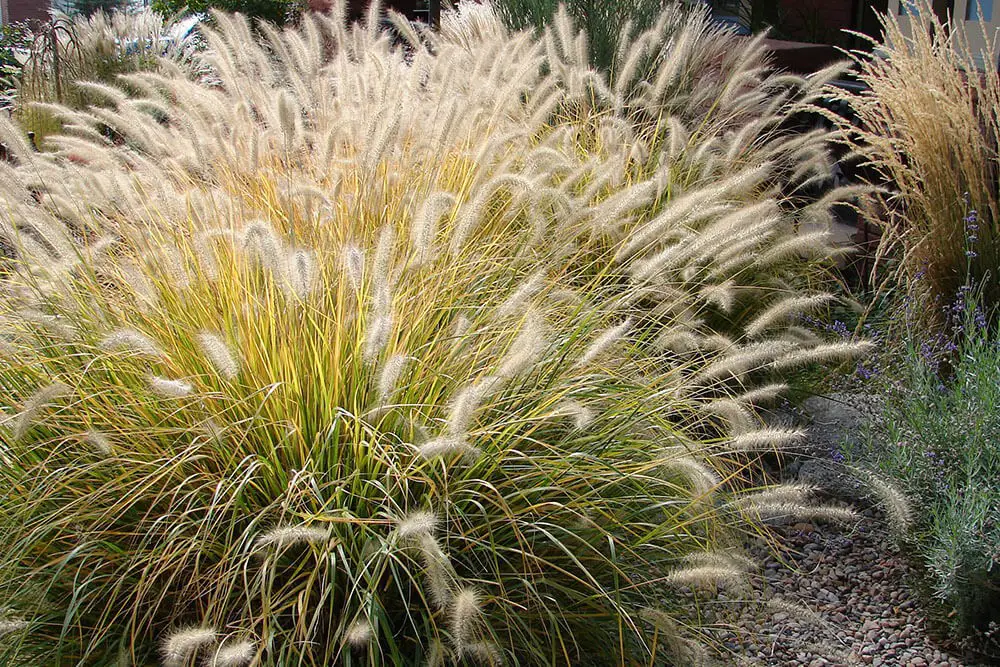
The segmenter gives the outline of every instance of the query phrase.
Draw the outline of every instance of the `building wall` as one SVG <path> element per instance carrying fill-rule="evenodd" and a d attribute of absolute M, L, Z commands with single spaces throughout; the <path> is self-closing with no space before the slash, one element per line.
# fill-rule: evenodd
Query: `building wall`
<path fill-rule="evenodd" d="M 844 41 L 842 29 L 851 29 L 854 25 L 854 0 L 780 0 L 780 36 L 797 41 L 840 44 Z"/>
<path fill-rule="evenodd" d="M 0 0 L 3 4 L 2 11 L 4 23 L 9 23 L 30 20 L 44 20 L 48 15 L 49 4 L 48 0 Z"/>

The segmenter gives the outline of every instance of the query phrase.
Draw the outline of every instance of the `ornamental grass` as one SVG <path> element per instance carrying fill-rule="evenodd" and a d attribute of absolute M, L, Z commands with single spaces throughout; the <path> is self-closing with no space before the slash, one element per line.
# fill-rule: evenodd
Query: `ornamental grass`
<path fill-rule="evenodd" d="M 804 189 L 824 178 L 824 135 L 782 129 L 823 85 L 768 72 L 760 44 L 711 30 L 705 16 L 670 10 L 625 53 L 615 81 L 589 68 L 586 43 L 564 13 L 543 34 L 511 33 L 491 14 L 458 9 L 432 34 L 393 15 L 394 37 L 379 27 L 377 9 L 364 24 L 345 27 L 341 8 L 284 31 L 261 25 L 262 43 L 243 19 L 219 14 L 207 36 L 210 72 L 176 69 L 124 76 L 130 94 L 105 86 L 106 105 L 82 111 L 54 108 L 65 132 L 36 154 L 10 122 L 0 130 L 17 160 L 0 166 L 0 230 L 9 248 L 2 287 L 0 526 L 4 664 L 182 665 L 697 664 L 707 655 L 696 608 L 719 587 L 738 592 L 754 567 L 739 552 L 739 535 L 762 530 L 761 521 L 792 516 L 849 517 L 810 503 L 808 488 L 759 489 L 758 456 L 802 443 L 802 432 L 765 426 L 755 407 L 781 395 L 790 369 L 859 355 L 865 344 L 828 343 L 796 316 L 827 307 L 828 269 L 836 255 L 824 230 L 833 196 L 809 203 Z"/>

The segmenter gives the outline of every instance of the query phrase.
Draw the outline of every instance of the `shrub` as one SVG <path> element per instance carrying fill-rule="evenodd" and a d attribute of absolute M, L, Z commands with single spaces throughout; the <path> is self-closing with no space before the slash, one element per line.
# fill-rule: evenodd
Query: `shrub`
<path fill-rule="evenodd" d="M 880 198 L 873 220 L 882 230 L 881 256 L 900 262 L 904 287 L 924 304 L 924 312 L 934 319 L 939 307 L 964 284 L 980 284 L 986 301 L 994 304 L 1000 296 L 997 279 L 1000 272 L 997 238 L 998 213 L 997 150 L 1000 133 L 996 111 L 1000 106 L 1000 87 L 995 76 L 977 74 L 982 56 L 968 44 L 963 30 L 951 31 L 941 25 L 929 3 L 920 0 L 919 10 L 906 17 L 910 28 L 906 30 L 893 15 L 882 16 L 885 36 L 871 57 L 858 57 L 859 80 L 867 89 L 857 93 L 831 92 L 849 103 L 860 122 L 859 128 L 841 121 L 855 149 L 891 191 Z M 967 214 L 975 211 L 977 247 L 967 247 Z"/>
<path fill-rule="evenodd" d="M 20 76 L 23 68 L 23 61 L 31 42 L 31 32 L 28 23 L 3 24 L 0 28 L 0 89 L 0 110 L 7 110 L 11 108 L 16 97 L 16 83 Z"/>
<path fill-rule="evenodd" d="M 940 618 L 958 635 L 995 630 L 1000 621 L 1000 406 L 1000 347 L 987 325 L 979 294 L 965 288 L 949 310 L 953 334 L 949 337 L 926 333 L 909 312 L 907 331 L 898 355 L 886 354 L 884 374 L 877 378 L 882 407 L 865 447 L 854 453 L 876 470 L 896 480 L 920 511 L 913 513 L 914 526 L 901 535 L 925 573 Z M 994 637 L 993 653 L 999 648 Z"/>
<path fill-rule="evenodd" d="M 232 12 L 238 12 L 250 18 L 264 20 L 280 26 L 285 24 L 297 14 L 305 3 L 301 0 L 153 0 L 152 6 L 156 11 L 169 15 L 176 15 L 182 12 L 204 13 L 213 10 Z"/>
<path fill-rule="evenodd" d="M 566 9 L 586 36 L 591 63 L 604 70 L 610 69 L 621 44 L 628 45 L 632 36 L 651 28 L 671 1 L 657 0 L 618 0 L 611 2 L 591 2 L 587 0 L 573 0 L 563 3 L 552 0 L 499 0 L 492 4 L 505 24 L 512 29 L 517 30 L 528 28 L 544 29 L 562 6 Z"/>
<path fill-rule="evenodd" d="M 802 488 L 754 492 L 759 452 L 796 444 L 801 432 L 763 427 L 753 407 L 777 395 L 788 368 L 858 354 L 863 344 L 831 344 L 796 325 L 795 313 L 823 308 L 825 270 L 834 254 L 821 227 L 829 201 L 807 205 L 788 195 L 822 173 L 823 134 L 784 135 L 780 125 L 820 87 L 754 70 L 760 50 L 669 12 L 635 47 L 634 72 L 616 88 L 589 68 L 583 42 L 565 13 L 542 37 L 509 33 L 495 20 L 448 16 L 438 36 L 394 18 L 409 46 L 399 48 L 374 24 L 346 27 L 340 6 L 331 17 L 309 17 L 295 31 L 263 26 L 266 43 L 257 45 L 247 21 L 220 14 L 208 36 L 212 83 L 172 71 L 129 75 L 133 96 L 104 88 L 112 109 L 53 109 L 66 129 L 42 155 L 31 151 L 18 128 L 0 121 L 17 163 L 0 166 L 6 212 L 0 232 L 18 252 L 7 269 L 0 403 L 10 411 L 0 538 L 8 555 L 0 582 L 23 629 L 5 657 L 27 663 L 148 660 L 159 649 L 167 663 L 206 658 L 241 665 L 259 652 L 262 664 L 410 664 L 443 656 L 534 665 L 664 656 L 692 665 L 698 652 L 674 585 L 737 585 L 745 565 L 735 549 L 736 535 L 773 516 L 817 514 Z M 679 75 L 645 87 L 639 79 L 666 63 Z M 704 53 L 745 50 L 702 67 Z"/>

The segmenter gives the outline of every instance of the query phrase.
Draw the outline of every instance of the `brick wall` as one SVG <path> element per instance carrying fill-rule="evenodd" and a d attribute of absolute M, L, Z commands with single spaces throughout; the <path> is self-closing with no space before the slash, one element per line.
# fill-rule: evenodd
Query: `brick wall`
<path fill-rule="evenodd" d="M 5 23 L 15 22 L 34 19 L 42 19 L 46 18 L 48 14 L 49 4 L 48 0 L 0 0 L 3 4 L 3 19 Z"/>

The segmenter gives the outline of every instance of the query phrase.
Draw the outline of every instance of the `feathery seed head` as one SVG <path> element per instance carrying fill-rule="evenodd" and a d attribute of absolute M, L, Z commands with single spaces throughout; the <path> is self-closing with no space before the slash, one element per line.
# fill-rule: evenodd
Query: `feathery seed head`
<path fill-rule="evenodd" d="M 814 623 L 821 626 L 827 623 L 827 619 L 805 605 L 793 602 L 780 597 L 771 597 L 765 601 L 765 606 L 775 613 L 784 613 L 792 617 L 805 618 L 809 619 Z"/>
<path fill-rule="evenodd" d="M 746 497 L 749 502 L 766 504 L 783 503 L 805 503 L 808 499 L 815 489 L 807 485 L 787 483 L 774 486 L 758 492 Z"/>
<path fill-rule="evenodd" d="M 807 349 L 793 349 L 774 361 L 773 365 L 774 369 L 781 371 L 804 366 L 815 363 L 828 363 L 847 360 L 861 356 L 870 351 L 874 344 L 870 341 L 863 341 L 857 342 L 845 341 L 818 345 Z"/>
<path fill-rule="evenodd" d="M 447 651 L 444 645 L 438 639 L 432 639 L 429 646 L 423 667 L 445 667 L 447 658 Z"/>
<path fill-rule="evenodd" d="M 500 388 L 502 379 L 495 376 L 487 376 L 460 389 L 453 400 L 448 420 L 448 433 L 457 436 L 461 436 L 467 433 L 477 410 L 485 399 Z"/>
<path fill-rule="evenodd" d="M 629 332 L 632 325 L 632 321 L 630 317 L 623 322 L 605 331 L 593 341 L 578 361 L 576 365 L 580 367 L 588 365 L 610 348 Z"/>
<path fill-rule="evenodd" d="M 265 268 L 270 270 L 275 274 L 281 274 L 284 254 L 282 250 L 283 244 L 274 230 L 267 222 L 257 221 L 247 225 L 243 232 L 243 248 L 250 257 Z"/>
<path fill-rule="evenodd" d="M 593 411 L 577 401 L 573 400 L 565 400 L 557 404 L 551 415 L 553 417 L 567 417 L 571 419 L 576 430 L 583 430 L 592 422 L 595 417 Z"/>
<path fill-rule="evenodd" d="M 736 396 L 733 400 L 750 405 L 765 403 L 776 400 L 781 395 L 785 393 L 789 390 L 789 386 L 784 383 L 776 383 L 767 385 L 760 386 Z"/>
<path fill-rule="evenodd" d="M 638 616 L 655 627 L 662 633 L 662 638 L 670 652 L 670 657 L 676 664 L 693 665 L 700 665 L 698 646 L 689 638 L 685 637 L 680 625 L 677 621 L 664 611 L 658 609 L 643 608 Z"/>
<path fill-rule="evenodd" d="M 369 646 L 373 638 L 373 630 L 370 622 L 366 619 L 359 619 L 349 626 L 345 634 L 345 641 L 353 650 L 363 650 Z"/>
<path fill-rule="evenodd" d="M 474 641 L 477 629 L 481 616 L 481 596 L 475 588 L 469 587 L 463 587 L 454 594 L 451 604 L 449 629 L 456 644 L 456 647 L 461 654 L 463 648 Z"/>
<path fill-rule="evenodd" d="M 726 398 L 716 400 L 704 405 L 702 409 L 709 414 L 717 415 L 725 419 L 729 427 L 729 434 L 736 435 L 750 431 L 754 425 L 754 418 L 750 410 L 745 403 L 732 399 Z"/>
<path fill-rule="evenodd" d="M 216 631 L 211 628 L 199 628 L 195 627 L 174 631 L 161 643 L 161 656 L 165 667 L 181 667 L 187 664 L 190 659 L 203 649 L 214 643 L 216 638 Z"/>
<path fill-rule="evenodd" d="M 12 634 L 25 630 L 29 627 L 29 623 L 22 619 L 5 618 L 0 620 L 0 639 Z"/>
<path fill-rule="evenodd" d="M 807 434 L 804 430 L 775 427 L 769 427 L 739 434 L 729 440 L 729 445 L 734 451 L 747 452 L 774 450 L 781 450 L 800 443 L 805 440 Z"/>
<path fill-rule="evenodd" d="M 386 225 L 380 230 L 373 263 L 372 272 L 374 279 L 373 292 L 377 294 L 381 291 L 390 292 L 390 278 L 392 274 L 392 257 L 395 241 L 395 234 L 392 226 Z"/>
<path fill-rule="evenodd" d="M 473 461 L 481 456 L 481 450 L 469 444 L 467 440 L 458 436 L 443 436 L 429 441 L 417 447 L 417 452 L 420 457 L 426 460 L 430 460 L 438 458 L 452 458 L 458 456 L 466 460 Z"/>
<path fill-rule="evenodd" d="M 219 647 L 213 654 L 210 659 L 208 664 L 212 667 L 246 667 L 251 664 L 257 655 L 257 648 L 254 642 L 248 641 L 240 641 L 233 643 L 226 643 Z"/>
<path fill-rule="evenodd" d="M 364 251 L 355 245 L 349 244 L 344 247 L 341 252 L 341 262 L 346 275 L 351 285 L 355 292 L 360 292 L 363 280 L 365 261 Z"/>
<path fill-rule="evenodd" d="M 903 492 L 880 476 L 863 469 L 852 467 L 848 469 L 863 481 L 873 491 L 881 506 L 889 518 L 891 526 L 897 534 L 904 534 L 913 525 L 913 512 L 911 504 Z"/>
<path fill-rule="evenodd" d="M 704 463 L 687 454 L 681 455 L 672 454 L 664 463 L 664 468 L 669 472 L 683 475 L 690 483 L 695 493 L 700 497 L 706 497 L 723 482 L 717 473 Z"/>
<path fill-rule="evenodd" d="M 684 558 L 684 562 L 691 565 L 710 565 L 734 568 L 745 572 L 755 569 L 758 565 L 755 561 L 743 554 L 737 551 L 724 551 L 712 550 L 710 551 L 696 551 L 686 555 Z"/>
<path fill-rule="evenodd" d="M 776 503 L 772 504 L 762 504 L 750 506 L 761 519 L 783 519 L 792 518 L 800 520 L 813 520 L 840 523 L 849 523 L 857 520 L 857 515 L 855 511 L 848 507 L 814 504 Z"/>
<path fill-rule="evenodd" d="M 373 315 L 366 329 L 364 342 L 363 355 L 364 360 L 370 362 L 374 361 L 382 352 L 385 348 L 392 332 L 393 320 L 392 314 L 388 312 L 377 313 L 376 311 Z"/>
<path fill-rule="evenodd" d="M 415 539 L 425 535 L 433 535 L 436 530 L 438 520 L 436 515 L 432 512 L 424 510 L 419 510 L 407 514 L 399 520 L 396 525 L 396 531 L 399 537 L 406 540 Z"/>
<path fill-rule="evenodd" d="M 501 378 L 509 378 L 514 377 L 526 371 L 542 353 L 546 343 L 543 333 L 543 327 L 538 314 L 531 313 L 528 317 L 524 325 L 505 356 L 497 375 Z"/>
<path fill-rule="evenodd" d="M 666 577 L 667 582 L 675 586 L 706 587 L 714 586 L 723 583 L 730 583 L 738 581 L 746 574 L 736 567 L 729 567 L 717 565 L 697 565 L 677 569 Z"/>
<path fill-rule="evenodd" d="M 152 338 L 134 329 L 128 328 L 119 329 L 104 337 L 98 344 L 101 349 L 111 351 L 123 351 L 140 355 L 159 358 L 163 357 L 164 353 Z"/>
<path fill-rule="evenodd" d="M 442 611 L 449 608 L 457 585 L 457 576 L 449 559 L 434 536 L 426 533 L 417 537 L 421 556 L 424 566 L 424 574 L 427 581 L 430 598 L 434 605 Z"/>
<path fill-rule="evenodd" d="M 108 456 L 112 455 L 114 449 L 110 438 L 102 433 L 92 430 L 85 433 L 81 438 L 82 442 L 92 448 L 94 452 L 102 456 Z"/>
<path fill-rule="evenodd" d="M 209 331 L 202 331 L 197 336 L 197 340 L 202 352 L 216 370 L 224 379 L 232 381 L 236 378 L 239 372 L 239 363 L 228 345 L 220 335 Z"/>
<path fill-rule="evenodd" d="M 751 337 L 756 337 L 762 334 L 768 329 L 787 320 L 793 316 L 807 312 L 826 304 L 834 298 L 829 294 L 816 294 L 802 297 L 789 297 L 779 301 L 765 310 L 752 321 L 745 329 L 746 334 Z"/>
<path fill-rule="evenodd" d="M 764 368 L 782 355 L 795 353 L 791 352 L 796 346 L 792 343 L 785 341 L 768 340 L 763 342 L 749 345 L 735 349 L 707 365 L 695 376 L 700 383 L 708 384 L 714 381 L 737 377 L 748 372 Z"/>
<path fill-rule="evenodd" d="M 719 284 L 709 284 L 702 287 L 700 293 L 708 302 L 714 304 L 726 314 L 732 312 L 736 299 L 736 288 L 735 283 L 731 280 L 727 280 Z"/>
<path fill-rule="evenodd" d="M 330 541 L 331 534 L 329 529 L 317 526 L 296 525 L 298 526 L 285 526 L 274 528 L 257 538 L 254 544 L 255 549 L 261 549 L 271 547 L 282 549 L 298 544 L 325 545 Z"/>
<path fill-rule="evenodd" d="M 698 351 L 701 347 L 702 337 L 695 333 L 682 328 L 665 328 L 657 337 L 656 342 L 656 346 L 665 351 L 679 355 L 683 355 Z"/>
<path fill-rule="evenodd" d="M 277 108 L 279 124 L 286 142 L 290 143 L 295 140 L 297 133 L 297 124 L 299 112 L 295 103 L 286 90 L 280 90 L 277 101 Z"/>
<path fill-rule="evenodd" d="M 20 412 L 13 420 L 12 434 L 14 441 L 18 441 L 25 436 L 34 425 L 41 412 L 59 399 L 69 396 L 73 390 L 67 385 L 60 382 L 55 382 L 38 390 L 29 398 L 25 402 Z"/>
<path fill-rule="evenodd" d="M 411 231 L 411 241 L 415 252 L 414 266 L 419 267 L 431 260 L 434 255 L 434 244 L 440 219 L 447 214 L 454 204 L 455 198 L 451 193 L 439 192 L 432 195 L 425 200 L 415 218 Z"/>
<path fill-rule="evenodd" d="M 504 319 L 523 312 L 525 307 L 532 297 L 542 288 L 544 280 L 544 274 L 541 272 L 537 272 L 524 281 L 501 305 L 497 310 L 496 315 L 498 319 Z"/>
<path fill-rule="evenodd" d="M 149 379 L 149 387 L 152 392 L 164 398 L 173 399 L 178 399 L 190 396 L 193 392 L 193 386 L 186 382 L 179 380 L 174 380 L 157 376 L 151 376 Z"/>
<path fill-rule="evenodd" d="M 388 402 L 397 389 L 397 385 L 404 369 L 410 358 L 402 354 L 397 354 L 390 357 L 383 365 L 378 382 L 378 397 L 379 403 L 383 405 Z"/>
<path fill-rule="evenodd" d="M 288 281 L 291 292 L 300 299 L 306 299 L 315 289 L 318 282 L 318 278 L 314 254 L 309 251 L 300 249 L 292 252 L 288 258 Z"/>
<path fill-rule="evenodd" d="M 491 667 L 502 667 L 504 663 L 503 655 L 498 647 L 495 643 L 486 641 L 475 641 L 463 646 L 460 652 L 461 655 L 472 659 L 481 664 Z"/>

